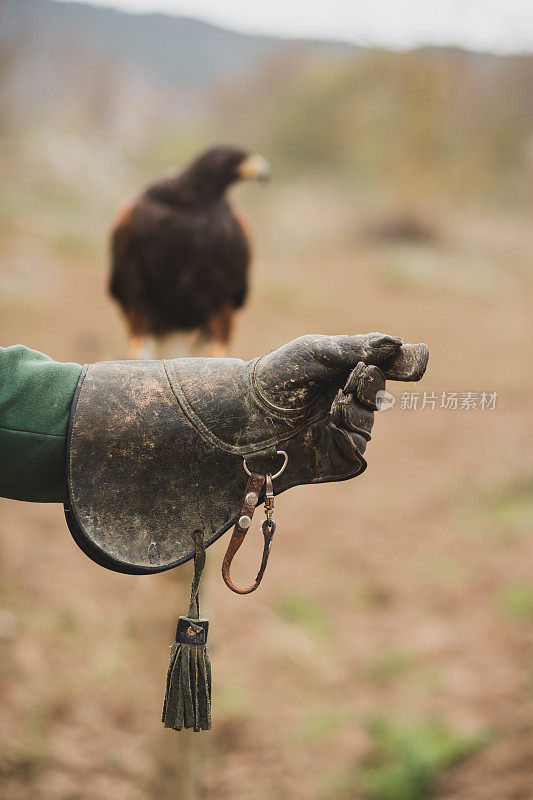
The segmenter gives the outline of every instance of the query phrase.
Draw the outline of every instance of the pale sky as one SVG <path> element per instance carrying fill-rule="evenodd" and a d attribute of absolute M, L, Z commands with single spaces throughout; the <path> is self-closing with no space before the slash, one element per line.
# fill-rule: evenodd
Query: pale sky
<path fill-rule="evenodd" d="M 427 44 L 457 45 L 479 50 L 492 50 L 498 52 L 533 51 L 533 0 L 295 0 L 268 0 L 261 2 L 254 0 L 91 0 L 93 4 L 109 6 L 135 12 L 158 11 L 200 18 L 242 31 L 289 36 L 331 38 L 346 40 L 365 45 L 376 45 L 398 48 Z"/>

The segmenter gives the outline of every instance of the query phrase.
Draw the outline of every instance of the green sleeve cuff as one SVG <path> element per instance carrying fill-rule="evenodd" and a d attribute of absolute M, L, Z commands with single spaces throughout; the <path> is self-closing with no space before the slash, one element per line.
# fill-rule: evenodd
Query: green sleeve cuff
<path fill-rule="evenodd" d="M 19 345 L 0 349 L 0 496 L 26 501 L 49 502 L 62 502 L 66 500 L 66 483 L 65 460 L 68 418 L 73 395 L 82 369 L 80 365 L 73 363 L 58 363 L 43 354 Z"/>

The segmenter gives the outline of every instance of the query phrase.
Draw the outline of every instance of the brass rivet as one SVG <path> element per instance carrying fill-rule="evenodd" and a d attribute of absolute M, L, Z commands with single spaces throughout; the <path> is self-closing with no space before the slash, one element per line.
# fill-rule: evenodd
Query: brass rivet
<path fill-rule="evenodd" d="M 258 495 L 254 492 L 248 492 L 245 498 L 245 503 L 250 506 L 254 506 L 257 504 L 258 500 Z"/>
<path fill-rule="evenodd" d="M 251 519 L 248 515 L 245 515 L 241 516 L 238 523 L 239 527 L 243 529 L 247 529 L 250 527 L 251 523 Z"/>

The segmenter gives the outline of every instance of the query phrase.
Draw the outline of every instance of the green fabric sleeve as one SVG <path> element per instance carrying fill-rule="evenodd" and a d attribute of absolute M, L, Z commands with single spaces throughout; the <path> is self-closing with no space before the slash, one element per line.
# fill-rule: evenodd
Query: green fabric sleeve
<path fill-rule="evenodd" d="M 19 500 L 43 502 L 63 502 L 66 498 L 65 456 L 68 418 L 73 395 L 82 369 L 80 365 L 73 363 L 58 363 L 43 354 L 20 345 L 0 349 L 0 496 Z"/>

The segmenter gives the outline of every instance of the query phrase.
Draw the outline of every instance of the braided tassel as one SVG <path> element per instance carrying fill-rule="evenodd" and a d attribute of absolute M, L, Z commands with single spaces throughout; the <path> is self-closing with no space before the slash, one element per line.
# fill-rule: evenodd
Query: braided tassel
<path fill-rule="evenodd" d="M 179 617 L 175 639 L 171 651 L 162 715 L 162 721 L 165 727 L 177 730 L 190 727 L 197 732 L 211 729 L 211 666 L 206 643 L 209 624 L 207 619 L 199 618 L 198 592 L 200 579 L 205 563 L 205 550 L 202 531 L 197 529 L 193 534 L 195 545 L 194 571 L 188 615 Z"/>
<path fill-rule="evenodd" d="M 203 619 L 194 619 L 180 616 L 176 632 L 176 639 L 171 649 L 170 663 L 167 675 L 166 691 L 163 708 L 162 719 L 164 726 L 176 730 L 191 728 L 196 732 L 211 729 L 211 665 L 206 643 L 209 620 Z"/>

